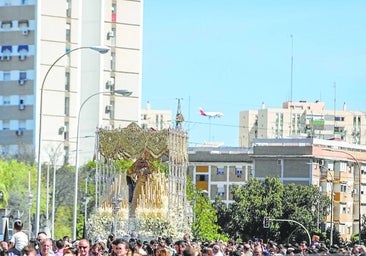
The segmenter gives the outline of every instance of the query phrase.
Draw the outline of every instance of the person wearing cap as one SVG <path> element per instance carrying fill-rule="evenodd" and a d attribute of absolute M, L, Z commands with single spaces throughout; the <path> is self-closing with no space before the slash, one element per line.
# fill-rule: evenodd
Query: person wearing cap
<path fill-rule="evenodd" d="M 14 223 L 13 228 L 14 232 L 15 232 L 9 242 L 9 250 L 14 252 L 16 255 L 20 255 L 20 253 L 24 247 L 28 245 L 29 242 L 27 234 L 23 232 L 23 224 L 21 220 L 16 220 Z"/>

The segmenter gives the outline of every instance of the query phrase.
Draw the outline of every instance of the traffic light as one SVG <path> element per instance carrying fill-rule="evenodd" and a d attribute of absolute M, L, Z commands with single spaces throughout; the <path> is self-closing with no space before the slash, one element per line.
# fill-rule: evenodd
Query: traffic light
<path fill-rule="evenodd" d="M 269 228 L 270 226 L 270 218 L 266 216 L 265 216 L 263 220 L 263 227 L 265 228 Z"/>

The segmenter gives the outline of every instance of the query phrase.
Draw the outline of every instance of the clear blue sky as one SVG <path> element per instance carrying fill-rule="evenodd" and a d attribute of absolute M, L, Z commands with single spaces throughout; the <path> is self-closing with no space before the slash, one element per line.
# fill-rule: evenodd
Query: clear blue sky
<path fill-rule="evenodd" d="M 208 0 L 144 0 L 142 107 L 149 101 L 153 109 L 170 109 L 174 119 L 177 109 L 177 98 L 182 98 L 182 109 L 186 122 L 183 127 L 188 131 L 190 146 L 207 141 L 223 141 L 225 146 L 238 146 L 239 111 L 251 109 L 259 109 L 263 101 L 270 108 L 280 108 L 283 102 L 291 99 L 291 88 L 293 101 L 305 100 L 310 101 L 320 100 L 325 102 L 327 109 L 338 109 L 346 102 L 349 110 L 366 110 L 366 21 L 365 17 L 366 1 L 362 0 L 270 0 L 264 1 L 234 0 L 230 1 Z M 225 117 L 210 120 L 197 114 L 199 106 L 208 111 L 222 111 Z M 293 56 L 293 81 L 291 86 L 291 60 Z"/>

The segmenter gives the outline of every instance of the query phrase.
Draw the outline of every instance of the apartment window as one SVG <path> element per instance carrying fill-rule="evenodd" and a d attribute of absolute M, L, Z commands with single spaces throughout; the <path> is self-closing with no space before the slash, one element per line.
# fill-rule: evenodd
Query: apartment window
<path fill-rule="evenodd" d="M 217 175 L 224 175 L 224 168 L 217 168 Z"/>
<path fill-rule="evenodd" d="M 64 136 L 64 140 L 68 140 L 69 138 L 69 122 L 66 122 L 64 123 L 65 127 L 65 131 L 63 132 Z"/>
<path fill-rule="evenodd" d="M 11 29 L 12 27 L 12 21 L 3 21 L 1 24 L 1 28 L 4 29 Z"/>
<path fill-rule="evenodd" d="M 68 23 L 66 25 L 66 41 L 69 42 L 71 41 L 71 25 L 72 24 Z"/>
<path fill-rule="evenodd" d="M 218 186 L 217 191 L 217 195 L 219 196 L 223 196 L 225 193 L 224 187 L 222 186 Z"/>
<path fill-rule="evenodd" d="M 11 80 L 11 76 L 10 72 L 3 72 L 3 81 L 10 81 Z"/>
<path fill-rule="evenodd" d="M 29 26 L 29 21 L 27 20 L 19 20 L 18 23 L 18 27 L 21 28 L 28 28 Z"/>
<path fill-rule="evenodd" d="M 2 47 L 1 51 L 3 55 L 8 56 L 10 56 L 12 52 L 12 46 L 10 45 L 6 45 L 8 46 L 2 46 Z"/>
<path fill-rule="evenodd" d="M 243 172 L 242 168 L 236 168 L 235 171 L 235 173 L 237 177 L 241 177 Z"/>
<path fill-rule="evenodd" d="M 345 184 L 340 184 L 340 192 L 347 192 L 347 185 Z"/>
<path fill-rule="evenodd" d="M 3 105 L 10 105 L 11 103 L 10 98 L 7 96 L 3 96 Z"/>
<path fill-rule="evenodd" d="M 110 67 L 113 72 L 115 69 L 115 61 L 116 55 L 115 57 L 115 52 L 111 52 L 111 58 Z"/>
<path fill-rule="evenodd" d="M 71 17 L 71 0 L 67 0 L 66 3 L 66 15 L 67 17 Z"/>
<path fill-rule="evenodd" d="M 70 72 L 66 72 L 65 75 L 65 89 L 66 91 L 70 91 Z"/>
<path fill-rule="evenodd" d="M 27 72 L 23 71 L 21 72 L 19 72 L 19 79 L 22 80 L 26 80 L 27 78 Z"/>
<path fill-rule="evenodd" d="M 28 45 L 19 45 L 18 48 L 19 60 L 25 60 L 28 53 L 29 49 Z"/>
<path fill-rule="evenodd" d="M 116 3 L 112 4 L 111 11 L 111 20 L 112 22 L 116 22 L 116 4 L 114 4 Z"/>
<path fill-rule="evenodd" d="M 199 174 L 197 175 L 196 176 L 196 182 L 203 182 L 203 181 L 207 182 L 208 180 L 208 175 L 203 174 Z"/>
<path fill-rule="evenodd" d="M 109 113 L 110 115 L 109 114 L 110 119 L 114 119 L 115 111 L 114 113 L 115 106 L 115 102 L 114 101 L 110 101 L 110 103 L 111 109 Z"/>
<path fill-rule="evenodd" d="M 65 97 L 65 106 L 64 113 L 67 117 L 69 114 L 70 100 L 70 98 L 69 97 Z"/>
<path fill-rule="evenodd" d="M 66 60 L 66 66 L 69 67 L 71 63 L 71 59 L 70 54 L 68 54 L 65 56 Z M 66 47 L 66 53 L 70 51 L 71 50 L 70 47 Z"/>
<path fill-rule="evenodd" d="M 340 116 L 335 116 L 334 119 L 334 121 L 344 121 L 344 117 Z"/>
<path fill-rule="evenodd" d="M 8 120 L 3 120 L 2 125 L 2 129 L 5 130 L 10 130 L 10 121 Z"/>

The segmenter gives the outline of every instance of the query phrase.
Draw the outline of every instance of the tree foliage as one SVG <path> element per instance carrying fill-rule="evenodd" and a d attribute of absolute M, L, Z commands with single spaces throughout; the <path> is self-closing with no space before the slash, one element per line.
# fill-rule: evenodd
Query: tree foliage
<path fill-rule="evenodd" d="M 290 235 L 296 235 L 295 239 L 308 241 L 308 235 L 295 223 L 283 221 L 275 221 L 276 219 L 295 220 L 305 226 L 310 232 L 319 234 L 319 230 L 316 223 L 322 222 L 327 214 L 327 210 L 330 203 L 328 198 L 320 193 L 319 189 L 313 186 L 306 186 L 293 184 L 285 185 L 277 178 L 267 177 L 264 181 L 260 181 L 254 178 L 249 179 L 247 184 L 240 186 L 234 186 L 232 189 L 233 198 L 234 202 L 226 209 L 222 207 L 219 202 L 214 203 L 218 216 L 219 224 L 224 232 L 231 237 L 238 239 L 247 240 L 259 237 L 266 239 L 273 239 L 277 241 L 288 242 Z M 269 229 L 263 227 L 263 219 L 266 215 L 271 218 L 271 225 Z"/>
<path fill-rule="evenodd" d="M 207 195 L 204 191 L 198 190 L 194 187 L 192 183 L 190 178 L 188 176 L 187 181 L 187 199 L 191 201 L 192 208 L 193 212 L 193 216 L 192 231 L 194 237 L 202 241 L 211 241 L 217 239 L 222 237 L 219 233 L 219 226 L 217 223 L 217 215 L 215 210 Z"/>

